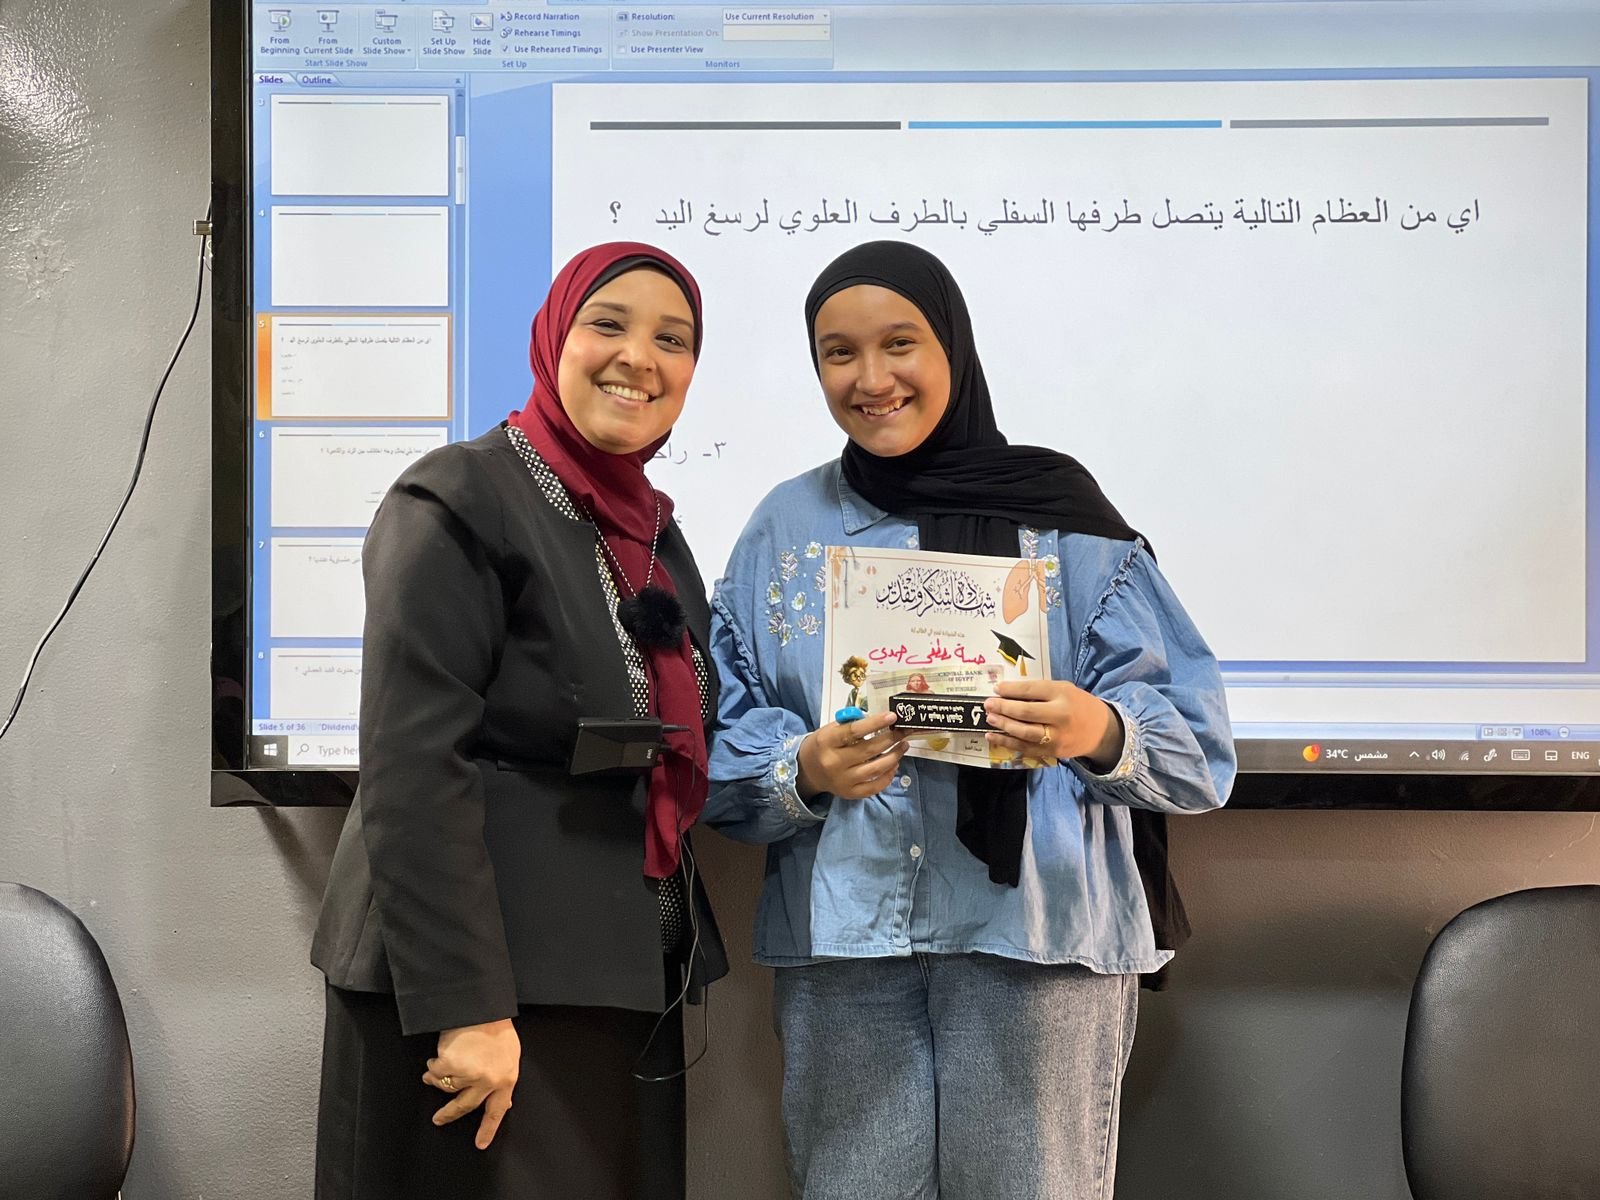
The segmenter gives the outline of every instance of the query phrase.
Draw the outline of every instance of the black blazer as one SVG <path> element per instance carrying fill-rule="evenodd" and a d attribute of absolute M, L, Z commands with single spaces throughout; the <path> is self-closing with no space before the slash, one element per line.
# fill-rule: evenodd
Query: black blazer
<path fill-rule="evenodd" d="M 659 897 L 643 873 L 645 781 L 640 777 L 572 777 L 566 771 L 578 718 L 634 716 L 625 663 L 596 565 L 595 528 L 554 509 L 500 427 L 481 437 L 434 450 L 409 468 L 384 498 L 365 541 L 363 568 L 367 601 L 360 721 L 361 782 L 337 848 L 311 958 L 336 987 L 395 994 L 405 1033 L 433 1031 L 512 1016 L 519 1003 L 609 1006 L 656 1012 L 665 1007 Z M 709 613 L 703 582 L 679 529 L 669 522 L 658 547 L 707 663 Z M 726 957 L 702 888 L 693 897 L 701 934 L 696 974 L 702 983 L 726 973 Z"/>

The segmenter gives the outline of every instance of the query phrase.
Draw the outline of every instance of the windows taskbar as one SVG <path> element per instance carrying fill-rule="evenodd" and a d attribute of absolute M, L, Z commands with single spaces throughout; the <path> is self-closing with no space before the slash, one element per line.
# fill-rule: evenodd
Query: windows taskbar
<path fill-rule="evenodd" d="M 1241 772 L 1326 774 L 1331 773 L 1377 773 L 1547 775 L 1600 775 L 1600 741 L 1517 741 L 1495 740 L 1337 739 L 1303 740 L 1242 738 L 1236 741 Z"/>
<path fill-rule="evenodd" d="M 1270 774 L 1323 774 L 1327 773 L 1600 776 L 1600 740 L 1519 741 L 1511 740 L 1327 739 L 1241 738 L 1236 741 L 1240 772 Z M 303 735 L 296 738 L 257 736 L 250 738 L 251 768 L 356 770 L 356 737 Z"/>
<path fill-rule="evenodd" d="M 1279 739 L 1241 739 L 1238 744 L 1241 769 L 1228 802 L 1228 809 L 1351 809 L 1564 811 L 1600 812 L 1600 741 L 1567 742 L 1557 745 L 1486 744 L 1481 741 L 1368 740 L 1292 742 Z M 321 807 L 349 805 L 359 780 L 354 769 L 327 763 L 283 763 L 280 749 L 279 765 L 265 769 L 214 769 L 212 775 L 211 807 Z"/>

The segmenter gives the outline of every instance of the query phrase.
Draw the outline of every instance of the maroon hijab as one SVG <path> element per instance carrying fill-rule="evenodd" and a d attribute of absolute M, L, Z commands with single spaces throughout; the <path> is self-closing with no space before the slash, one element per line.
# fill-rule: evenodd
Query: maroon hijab
<path fill-rule="evenodd" d="M 672 518 L 673 502 L 651 486 L 643 470 L 665 438 L 632 454 L 611 454 L 594 447 L 571 422 L 557 394 L 558 363 L 577 312 L 595 291 L 625 272 L 640 268 L 659 270 L 677 283 L 688 300 L 695 325 L 693 350 L 697 358 L 701 342 L 701 302 L 697 284 L 681 264 L 663 251 L 641 243 L 615 241 L 579 252 L 559 273 L 533 323 L 530 354 L 535 386 L 525 408 L 510 414 L 509 423 L 520 429 L 598 528 L 626 579 L 618 580 L 625 597 L 644 587 L 658 530 L 658 500 L 661 532 Z M 684 727 L 683 731 L 664 735 L 663 750 L 648 780 L 644 866 L 645 875 L 663 879 L 678 869 L 681 833 L 694 823 L 704 806 L 708 791 L 707 748 L 690 638 L 686 631 L 670 649 L 639 645 L 650 687 L 650 708 L 667 725 Z M 656 560 L 651 582 L 673 596 L 677 588 L 663 562 Z"/>

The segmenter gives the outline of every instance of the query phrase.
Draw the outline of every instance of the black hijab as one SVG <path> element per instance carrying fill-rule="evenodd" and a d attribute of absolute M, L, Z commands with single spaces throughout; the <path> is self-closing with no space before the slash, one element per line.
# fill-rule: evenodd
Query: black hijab
<path fill-rule="evenodd" d="M 841 457 L 847 483 L 882 510 L 917 519 L 924 549 L 1016 556 L 1019 524 L 1130 541 L 1138 536 L 1106 498 L 1089 472 L 1071 457 L 1043 447 L 1011 446 L 998 428 L 964 299 L 948 269 L 933 254 L 907 243 L 880 241 L 863 244 L 841 255 L 822 272 L 807 297 L 806 310 L 813 362 L 817 366 L 814 323 L 819 309 L 835 292 L 866 283 L 898 292 L 922 311 L 950 360 L 951 399 L 940 422 L 921 445 L 905 455 L 889 458 L 872 455 L 851 441 Z"/>
<path fill-rule="evenodd" d="M 935 255 L 909 243 L 878 241 L 859 245 L 838 257 L 821 272 L 806 299 L 808 338 L 816 367 L 815 324 L 820 307 L 835 293 L 862 284 L 887 288 L 906 298 L 924 315 L 950 361 L 951 395 L 943 417 L 921 445 L 900 457 L 879 457 L 849 441 L 842 454 L 842 472 L 849 485 L 877 508 L 917 521 L 921 549 L 1012 557 L 1019 553 L 1019 525 L 1132 541 L 1141 536 L 1126 523 L 1087 470 L 1072 457 L 1044 447 L 1010 445 L 997 424 L 964 299 L 951 273 Z M 1027 776 L 1021 772 L 962 766 L 959 770 L 957 836 L 987 866 L 992 882 L 1017 886 L 1027 822 Z M 1135 848 L 1160 946 L 1170 948 L 1188 932 L 1181 905 L 1167 873 L 1164 817 L 1135 809 Z"/>

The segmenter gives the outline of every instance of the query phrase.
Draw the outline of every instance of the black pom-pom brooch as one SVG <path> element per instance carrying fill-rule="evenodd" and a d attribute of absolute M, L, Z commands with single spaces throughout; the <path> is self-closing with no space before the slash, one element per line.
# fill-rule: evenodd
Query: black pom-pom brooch
<path fill-rule="evenodd" d="M 686 629 L 686 619 L 683 607 L 675 596 L 654 585 L 647 585 L 637 594 L 620 601 L 617 610 L 617 617 L 624 630 L 640 645 L 661 649 L 671 649 L 679 645 Z"/>

